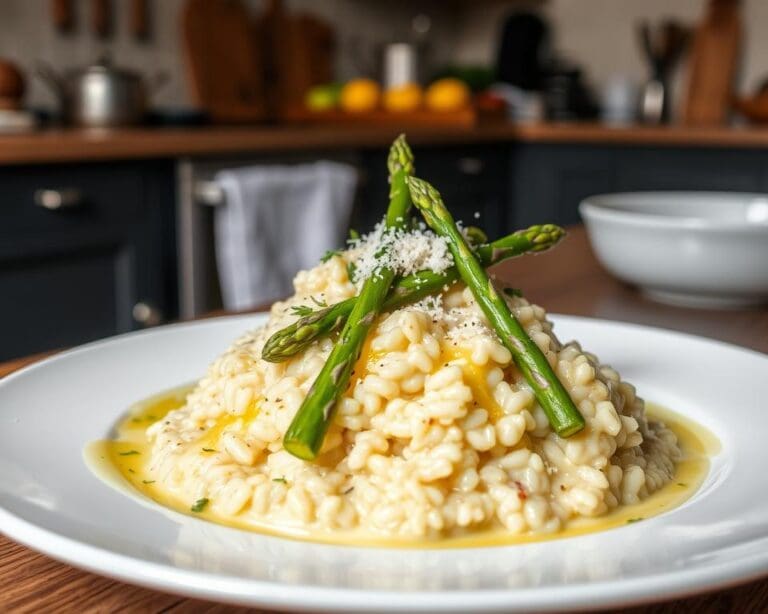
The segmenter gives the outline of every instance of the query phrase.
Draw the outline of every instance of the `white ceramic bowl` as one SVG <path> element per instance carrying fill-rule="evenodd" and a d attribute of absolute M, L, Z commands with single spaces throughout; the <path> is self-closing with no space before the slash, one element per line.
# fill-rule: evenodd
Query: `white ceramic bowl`
<path fill-rule="evenodd" d="M 768 302 L 768 194 L 703 192 L 637 192 L 591 196 L 581 203 L 579 209 L 586 225 L 589 238 L 598 259 L 606 269 L 620 279 L 638 285 L 645 294 L 662 302 L 692 306 L 717 308 L 749 306 Z"/>

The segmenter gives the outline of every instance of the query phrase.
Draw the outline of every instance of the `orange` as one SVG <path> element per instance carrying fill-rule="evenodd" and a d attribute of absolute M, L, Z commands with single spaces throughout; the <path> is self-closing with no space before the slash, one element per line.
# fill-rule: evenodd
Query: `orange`
<path fill-rule="evenodd" d="M 413 83 L 408 83 L 401 86 L 389 89 L 384 93 L 384 106 L 388 111 L 395 112 L 409 112 L 418 109 L 422 102 L 423 94 L 421 87 Z"/>
<path fill-rule="evenodd" d="M 426 105 L 430 110 L 442 112 L 455 111 L 464 108 L 469 104 L 470 98 L 470 90 L 464 82 L 454 78 L 445 78 L 436 81 L 430 85 L 426 92 L 425 99 Z"/>
<path fill-rule="evenodd" d="M 379 104 L 381 96 L 381 90 L 378 83 L 370 79 L 355 79 L 348 82 L 343 86 L 340 97 L 340 105 L 342 109 L 348 112 L 365 112 L 374 110 Z"/>

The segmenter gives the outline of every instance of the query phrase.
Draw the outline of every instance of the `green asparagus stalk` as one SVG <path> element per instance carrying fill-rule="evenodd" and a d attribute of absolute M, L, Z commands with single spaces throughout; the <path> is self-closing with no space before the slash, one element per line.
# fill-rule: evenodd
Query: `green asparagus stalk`
<path fill-rule="evenodd" d="M 553 371 L 542 351 L 532 340 L 510 310 L 505 300 L 499 296 L 482 265 L 469 247 L 444 204 L 438 191 L 427 182 L 411 176 L 407 181 L 414 205 L 421 211 L 428 225 L 438 234 L 446 238 L 461 278 L 471 290 L 476 300 L 503 343 L 510 351 L 516 364 L 531 387 L 537 400 L 546 414 L 553 429 L 562 437 L 568 437 L 583 429 L 586 423 L 568 393 Z"/>
<path fill-rule="evenodd" d="M 488 238 L 485 232 L 481 228 L 473 226 L 469 226 L 464 229 L 464 234 L 467 238 L 468 241 L 473 247 L 484 244 L 488 242 Z"/>
<path fill-rule="evenodd" d="M 412 153 L 405 139 L 405 134 L 400 134 L 391 146 L 387 161 L 390 183 L 390 201 L 386 215 L 385 224 L 388 229 L 406 229 L 408 224 L 408 214 L 412 206 L 410 194 L 407 184 L 407 178 L 413 175 L 414 170 Z"/>
<path fill-rule="evenodd" d="M 356 296 L 315 311 L 300 318 L 295 322 L 273 334 L 266 342 L 262 351 L 262 358 L 271 362 L 281 362 L 301 352 L 315 341 L 330 334 L 346 322 L 357 301 Z M 527 229 L 518 231 L 491 243 L 476 246 L 475 251 L 482 265 L 488 267 L 507 259 L 529 252 L 539 252 L 554 246 L 566 233 L 560 226 L 547 224 L 532 226 Z M 424 271 L 399 279 L 392 288 L 381 311 L 392 311 L 404 305 L 418 301 L 427 296 L 440 292 L 443 287 L 459 279 L 459 272 L 453 267 L 442 274 Z"/>
<path fill-rule="evenodd" d="M 364 343 L 389 291 L 396 273 L 386 266 L 382 266 L 366 279 L 355 304 L 334 347 L 285 434 L 283 444 L 286 451 L 304 460 L 312 460 L 317 457 L 334 415 L 338 399 L 347 388 L 352 370 L 360 355 Z M 410 193 L 406 180 L 413 172 L 413 157 L 403 134 L 393 142 L 388 160 L 390 179 L 390 201 L 386 216 L 386 229 L 393 230 L 407 227 L 407 214 L 411 207 Z"/>

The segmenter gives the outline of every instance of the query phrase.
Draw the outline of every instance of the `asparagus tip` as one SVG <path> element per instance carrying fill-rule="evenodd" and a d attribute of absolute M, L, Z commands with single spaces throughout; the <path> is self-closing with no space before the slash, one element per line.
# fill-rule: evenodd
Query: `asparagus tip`
<path fill-rule="evenodd" d="M 407 175 L 413 175 L 414 171 L 414 158 L 411 150 L 406 140 L 405 134 L 400 134 L 395 140 L 390 148 L 387 164 L 390 178 L 399 170 L 403 170 Z"/>
<path fill-rule="evenodd" d="M 426 210 L 431 211 L 437 203 L 444 206 L 441 195 L 429 182 L 414 176 L 406 177 L 406 181 L 411 194 L 412 199 L 422 211 Z"/>

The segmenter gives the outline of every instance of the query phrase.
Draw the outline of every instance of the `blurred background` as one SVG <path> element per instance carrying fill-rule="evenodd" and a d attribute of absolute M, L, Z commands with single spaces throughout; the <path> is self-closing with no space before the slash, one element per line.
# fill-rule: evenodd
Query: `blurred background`
<path fill-rule="evenodd" d="M 248 310 L 289 294 L 292 274 L 315 263 L 326 250 L 343 245 L 349 227 L 366 233 L 380 219 L 387 202 L 386 150 L 398 132 L 406 132 L 415 150 L 418 173 L 436 185 L 458 218 L 483 227 L 492 238 L 536 222 L 579 223 L 578 203 L 590 194 L 637 190 L 767 191 L 768 102 L 768 3 L 761 0 L 462 0 L 422 1 L 390 0 L 2 0 L 0 12 L 0 360 L 223 309 Z"/>

